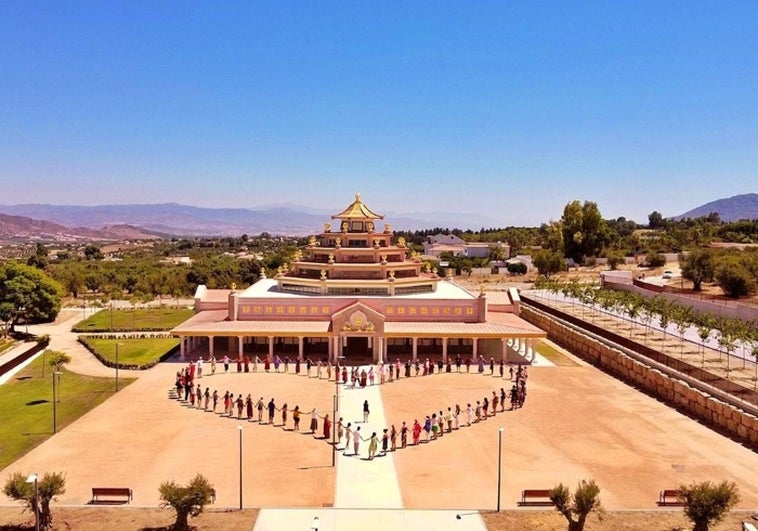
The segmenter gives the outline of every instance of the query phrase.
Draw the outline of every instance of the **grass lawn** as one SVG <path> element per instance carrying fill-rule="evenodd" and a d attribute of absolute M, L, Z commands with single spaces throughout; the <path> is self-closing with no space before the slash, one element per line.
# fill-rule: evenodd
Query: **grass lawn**
<path fill-rule="evenodd" d="M 149 309 L 104 309 L 74 326 L 74 332 L 88 332 L 133 331 L 148 331 L 169 330 L 194 315 L 194 310 L 183 308 L 151 308 Z"/>
<path fill-rule="evenodd" d="M 14 339 L 10 338 L 0 338 L 0 354 L 4 352 L 6 350 L 11 348 L 15 345 L 16 341 Z"/>
<path fill-rule="evenodd" d="M 45 367 L 45 377 L 42 377 L 43 360 L 40 356 L 8 382 L 0 387 L 0 469 L 2 469 L 50 437 L 53 433 L 52 372 L 49 367 Z M 56 405 L 57 413 L 57 426 L 59 430 L 68 425 L 113 395 L 115 391 L 115 381 L 111 378 L 103 378 L 80 375 L 64 369 L 60 376 L 59 401 Z M 130 384 L 134 379 L 120 378 L 120 387 Z"/>
<path fill-rule="evenodd" d="M 99 357 L 113 364 L 116 362 L 116 347 L 118 343 L 118 358 L 119 366 L 123 368 L 130 366 L 141 366 L 156 363 L 165 354 L 179 344 L 179 338 L 143 338 L 107 339 L 84 337 L 80 339 Z"/>
<path fill-rule="evenodd" d="M 539 341 L 539 342 L 536 348 L 537 352 L 558 366 L 576 366 L 579 365 L 566 356 L 550 344 L 544 341 Z"/>

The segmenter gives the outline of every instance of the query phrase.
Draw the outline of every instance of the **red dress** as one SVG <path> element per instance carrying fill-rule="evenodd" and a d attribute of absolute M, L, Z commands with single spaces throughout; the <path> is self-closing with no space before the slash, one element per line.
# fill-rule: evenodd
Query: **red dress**
<path fill-rule="evenodd" d="M 264 367 L 265 371 L 269 371 L 270 369 L 270 360 L 267 356 L 264 362 Z"/>
<path fill-rule="evenodd" d="M 323 434 L 325 439 L 328 440 L 330 439 L 330 434 L 332 422 L 329 418 L 324 420 L 323 429 Z"/>

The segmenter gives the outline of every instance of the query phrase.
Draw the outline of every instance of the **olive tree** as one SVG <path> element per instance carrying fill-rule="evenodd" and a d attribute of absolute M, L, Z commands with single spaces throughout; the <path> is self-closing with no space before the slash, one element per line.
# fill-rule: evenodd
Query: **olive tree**
<path fill-rule="evenodd" d="M 599 495 L 600 489 L 594 480 L 580 480 L 572 496 L 570 489 L 561 483 L 549 491 L 549 497 L 554 504 L 556 508 L 568 521 L 568 531 L 583 531 L 588 516 L 593 512 L 597 512 L 602 520 L 602 512 L 601 501 Z"/>
<path fill-rule="evenodd" d="M 64 472 L 46 473 L 37 482 L 37 493 L 35 497 L 35 485 L 26 481 L 28 476 L 16 471 L 9 477 L 4 486 L 3 492 L 8 498 L 24 503 L 28 509 L 39 516 L 40 527 L 45 530 L 52 525 L 52 517 L 50 509 L 50 502 L 57 496 L 65 493 L 65 476 Z"/>
<path fill-rule="evenodd" d="M 694 483 L 688 486 L 683 485 L 679 487 L 680 497 L 684 504 L 684 513 L 694 524 L 693 531 L 708 531 L 711 525 L 716 523 L 723 519 L 727 514 L 740 500 L 739 491 L 735 483 L 724 481 L 716 485 L 709 481 Z"/>
<path fill-rule="evenodd" d="M 173 529 L 176 531 L 185 531 L 189 529 L 188 519 L 190 516 L 195 517 L 202 513 L 205 505 L 211 502 L 213 492 L 213 488 L 209 482 L 205 477 L 198 473 L 190 482 L 187 486 L 181 486 L 173 480 L 161 484 L 159 488 L 160 496 L 164 507 L 172 507 L 176 513 L 176 520 Z"/>

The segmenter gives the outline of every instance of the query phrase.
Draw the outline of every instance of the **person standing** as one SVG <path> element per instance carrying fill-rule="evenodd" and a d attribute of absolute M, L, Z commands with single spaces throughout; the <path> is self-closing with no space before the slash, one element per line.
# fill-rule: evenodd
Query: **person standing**
<path fill-rule="evenodd" d="M 310 426 L 310 430 L 312 434 L 315 434 L 318 428 L 318 416 L 317 411 L 315 407 L 314 406 L 310 414 L 311 415 Z"/>
<path fill-rule="evenodd" d="M 300 416 L 301 414 L 300 410 L 298 405 L 296 405 L 293 411 L 293 427 L 294 431 L 299 431 Z"/>
<path fill-rule="evenodd" d="M 363 422 L 366 423 L 368 422 L 370 410 L 369 412 L 369 405 L 368 400 L 364 400 L 363 407 Z"/>
<path fill-rule="evenodd" d="M 331 432 L 332 422 L 330 418 L 328 413 L 324 416 L 323 423 L 323 436 L 326 441 L 329 441 L 331 437 Z"/>
<path fill-rule="evenodd" d="M 462 359 L 460 353 L 456 355 L 455 363 L 456 367 L 456 372 L 459 373 L 460 373 Z"/>
<path fill-rule="evenodd" d="M 197 374 L 198 378 L 202 378 L 203 374 L 203 360 L 200 356 L 197 362 Z"/>
<path fill-rule="evenodd" d="M 346 453 L 350 447 L 351 439 L 353 432 L 350 421 L 348 422 L 345 429 L 345 438 L 346 440 L 344 449 Z"/>
<path fill-rule="evenodd" d="M 493 389 L 492 394 L 492 412 L 493 416 L 496 415 L 497 406 L 498 402 L 498 397 L 495 391 Z"/>
<path fill-rule="evenodd" d="M 369 441 L 368 459 L 372 461 L 377 451 L 378 445 L 377 436 L 376 432 L 372 432 Z"/>
<path fill-rule="evenodd" d="M 384 427 L 383 431 L 382 440 L 382 452 L 385 456 L 388 450 L 389 440 L 389 436 L 388 429 Z"/>
<path fill-rule="evenodd" d="M 212 375 L 215 375 L 216 369 L 216 361 L 215 356 L 213 356 L 209 355 L 210 358 L 211 372 Z"/>
<path fill-rule="evenodd" d="M 258 419 L 259 425 L 262 421 L 262 414 L 264 407 L 263 397 L 261 396 L 258 401 L 256 405 L 257 410 L 258 414 Z"/>
<path fill-rule="evenodd" d="M 344 428 L 343 417 L 340 417 L 338 421 L 336 426 L 337 430 L 337 444 L 339 444 L 344 434 Z"/>
<path fill-rule="evenodd" d="M 500 402 L 501 412 L 504 412 L 505 403 L 507 395 L 503 388 L 501 386 L 500 395 Z"/>
<path fill-rule="evenodd" d="M 217 408 L 219 397 L 218 391 L 214 389 L 212 396 L 213 406 L 213 413 L 215 413 Z"/>
<path fill-rule="evenodd" d="M 469 404 L 468 402 L 466 411 L 467 421 L 467 425 L 470 426 L 472 422 L 472 406 L 470 402 Z"/>
<path fill-rule="evenodd" d="M 504 374 L 504 362 L 502 358 L 501 359 L 499 363 L 499 374 L 500 378 L 503 378 Z"/>
<path fill-rule="evenodd" d="M 284 403 L 281 409 L 282 427 L 286 429 L 288 407 L 286 403 Z"/>
<path fill-rule="evenodd" d="M 445 415 L 445 420 L 447 424 L 448 428 L 448 433 L 452 433 L 452 425 L 453 421 L 452 408 L 448 407 L 447 413 Z"/>
<path fill-rule="evenodd" d="M 421 426 L 418 421 L 419 420 L 415 419 L 414 422 L 412 434 L 413 438 L 413 445 L 418 445 L 421 431 Z"/>
<path fill-rule="evenodd" d="M 359 451 L 360 443 L 362 439 L 360 435 L 360 427 L 357 427 L 354 432 L 353 436 L 353 440 L 354 456 L 359 456 Z"/>
<path fill-rule="evenodd" d="M 237 400 L 236 399 L 237 411 L 238 415 L 237 416 L 238 419 L 241 419 L 244 405 L 244 401 L 241 394 L 239 394 Z"/>
<path fill-rule="evenodd" d="M 494 376 L 494 367 L 495 365 L 493 356 L 492 358 L 491 356 L 489 365 L 490 367 L 490 375 L 493 376 Z"/>
<path fill-rule="evenodd" d="M 228 356 L 225 355 L 223 359 L 224 370 L 225 374 L 228 373 L 229 369 L 229 365 L 230 361 L 228 357 Z"/>
<path fill-rule="evenodd" d="M 248 394 L 246 398 L 246 410 L 248 421 L 251 421 L 253 417 L 254 404 L 252 399 L 251 394 Z"/>
<path fill-rule="evenodd" d="M 393 423 L 391 426 L 390 435 L 390 439 L 391 449 L 393 452 L 396 451 L 397 433 L 397 431 Z"/>
<path fill-rule="evenodd" d="M 271 398 L 271 399 L 268 404 L 268 424 L 273 425 L 276 408 L 274 398 Z"/>
<path fill-rule="evenodd" d="M 460 428 L 459 422 L 459 418 L 461 411 L 460 405 L 456 403 L 454 413 L 454 425 L 456 430 Z"/>
<path fill-rule="evenodd" d="M 406 448 L 407 446 L 408 431 L 409 431 L 405 421 L 403 421 L 400 432 L 401 436 L 401 448 Z"/>

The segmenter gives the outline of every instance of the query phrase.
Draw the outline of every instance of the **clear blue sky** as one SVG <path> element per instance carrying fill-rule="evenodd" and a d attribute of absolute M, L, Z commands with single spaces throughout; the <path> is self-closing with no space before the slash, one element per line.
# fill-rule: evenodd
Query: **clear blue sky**
<path fill-rule="evenodd" d="M 250 207 L 286 203 L 342 208 L 358 191 L 374 210 L 413 213 L 438 210 L 480 213 L 496 219 L 499 225 L 534 225 L 560 217 L 564 203 L 573 199 L 597 201 L 605 218 L 624 216 L 644 223 L 653 209 L 670 217 L 714 199 L 758 190 L 758 1 L 749 1 L 447 2 L 266 2 L 56 1 L 2 0 L 0 10 L 0 205 L 33 202 L 80 204 L 177 202 L 201 206 Z"/>

